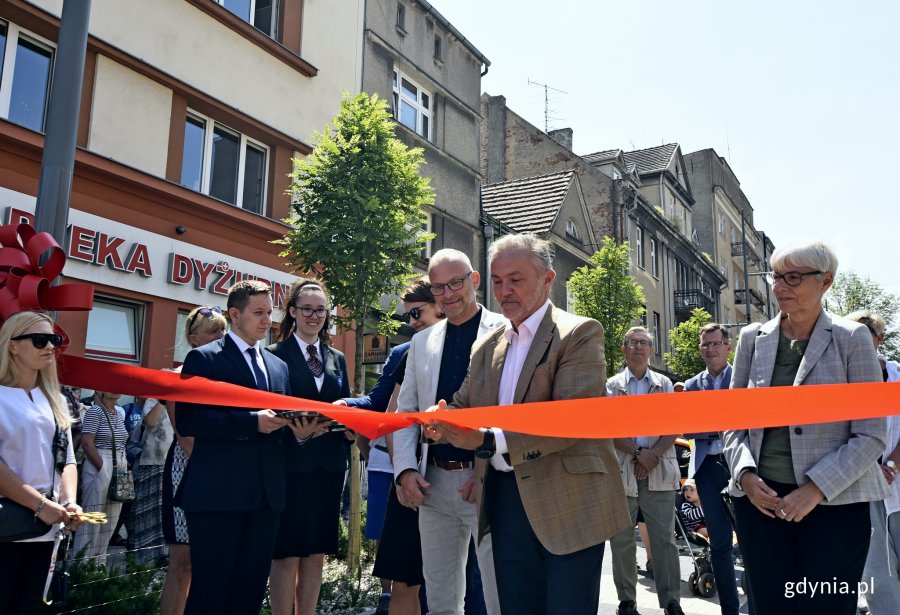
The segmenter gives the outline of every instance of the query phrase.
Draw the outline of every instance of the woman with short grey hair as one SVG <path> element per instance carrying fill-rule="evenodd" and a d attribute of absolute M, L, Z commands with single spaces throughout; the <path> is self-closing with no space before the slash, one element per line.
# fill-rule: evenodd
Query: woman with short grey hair
<path fill-rule="evenodd" d="M 886 447 L 887 434 L 885 418 L 796 425 L 724 432 L 725 452 L 732 475 L 736 527 L 747 570 L 754 609 L 760 613 L 820 613 L 852 615 L 856 612 L 856 590 L 863 573 L 870 533 L 869 502 L 887 497 L 889 491 L 877 459 Z M 776 250 L 771 257 L 772 269 L 767 276 L 781 311 L 776 318 L 764 324 L 752 323 L 741 331 L 735 356 L 731 386 L 735 388 L 881 382 L 881 371 L 868 328 L 831 314 L 822 308 L 822 298 L 833 283 L 838 261 L 833 251 L 820 241 L 804 245 Z M 804 583 L 820 583 L 816 593 L 797 590 Z M 785 408 L 786 421 L 790 423 L 790 408 Z"/>

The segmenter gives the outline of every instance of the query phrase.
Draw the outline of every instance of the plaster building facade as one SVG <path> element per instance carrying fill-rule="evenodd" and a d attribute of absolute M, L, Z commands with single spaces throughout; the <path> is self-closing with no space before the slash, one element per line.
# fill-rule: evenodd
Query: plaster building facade
<path fill-rule="evenodd" d="M 775 247 L 763 232 L 757 230 L 754 223 L 754 209 L 741 188 L 740 183 L 727 161 L 710 148 L 683 155 L 692 184 L 694 198 L 693 217 L 695 226 L 698 230 L 701 249 L 712 256 L 716 265 L 728 281 L 728 285 L 721 293 L 719 321 L 740 326 L 751 322 L 770 320 L 778 311 L 777 304 L 762 274 L 768 270 L 768 258 Z"/>
<path fill-rule="evenodd" d="M 361 83 L 363 91 L 389 100 L 397 122 L 396 136 L 409 146 L 422 148 L 426 163 L 420 172 L 429 179 L 435 194 L 435 204 L 428 209 L 428 229 L 437 235 L 422 258 L 441 248 L 456 248 L 468 254 L 477 269 L 484 256 L 479 217 L 479 201 L 482 178 L 479 159 L 481 78 L 490 66 L 490 61 L 428 2 L 416 0 L 366 0 Z"/>
<path fill-rule="evenodd" d="M 343 92 L 357 92 L 361 81 L 361 51 L 364 1 L 258 0 L 236 3 L 213 0 L 93 0 L 91 10 L 66 250 L 65 280 L 90 282 L 97 291 L 92 312 L 60 312 L 59 321 L 72 338 L 70 353 L 159 368 L 179 363 L 187 350 L 179 341 L 187 312 L 197 305 L 224 305 L 224 293 L 233 282 L 252 276 L 274 283 L 276 307 L 282 307 L 285 290 L 295 278 L 271 241 L 284 235 L 290 202 L 286 192 L 293 158 L 309 154 L 311 138 L 336 114 Z M 0 194 L 5 223 L 33 218 L 62 0 L 9 0 L 0 4 L 0 30 L 4 47 L 0 94 Z M 347 339 L 337 338 L 336 346 L 345 348 Z"/>

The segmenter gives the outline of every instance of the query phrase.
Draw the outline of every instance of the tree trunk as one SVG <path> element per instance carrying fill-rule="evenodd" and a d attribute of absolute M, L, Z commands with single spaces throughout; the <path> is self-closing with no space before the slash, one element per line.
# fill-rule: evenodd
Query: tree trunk
<path fill-rule="evenodd" d="M 348 551 L 347 562 L 350 573 L 355 577 L 358 573 L 360 567 L 361 551 L 361 504 L 360 481 L 361 474 L 360 453 L 355 443 L 351 446 L 350 457 L 350 509 L 348 533 Z M 364 318 L 359 318 L 357 322 L 355 341 L 355 373 L 357 384 L 354 394 L 359 395 L 365 394 L 365 366 L 363 361 L 364 327 Z"/>

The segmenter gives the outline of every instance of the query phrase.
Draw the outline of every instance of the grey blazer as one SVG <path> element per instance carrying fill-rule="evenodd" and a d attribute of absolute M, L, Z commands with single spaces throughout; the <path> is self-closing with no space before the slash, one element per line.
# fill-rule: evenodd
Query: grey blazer
<path fill-rule="evenodd" d="M 789 425 L 794 472 L 797 484 L 802 485 L 812 480 L 825 496 L 824 504 L 834 505 L 884 499 L 890 492 L 876 460 L 886 447 L 887 431 L 886 418 L 867 419 L 817 424 Z M 793 385 L 881 382 L 882 376 L 871 335 L 865 326 L 833 315 L 823 309 L 816 323 Z M 782 317 L 780 313 L 776 318 L 764 324 L 750 324 L 741 331 L 735 356 L 731 388 L 770 387 L 779 338 L 779 327 Z M 745 468 L 756 469 L 765 429 L 724 431 L 725 454 L 733 477 L 738 477 Z M 743 495 L 735 486 L 732 478 L 731 491 L 733 495 Z M 785 415 L 789 421 L 790 409 L 785 408 Z"/>

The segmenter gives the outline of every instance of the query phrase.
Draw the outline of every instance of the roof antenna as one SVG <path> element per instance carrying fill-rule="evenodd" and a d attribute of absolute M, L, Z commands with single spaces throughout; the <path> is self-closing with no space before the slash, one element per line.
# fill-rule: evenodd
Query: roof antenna
<path fill-rule="evenodd" d="M 551 90 L 558 93 L 567 94 L 567 92 L 549 86 L 549 85 L 533 81 L 529 77 L 528 81 L 528 85 L 536 85 L 544 88 L 544 109 L 545 129 L 545 133 L 549 133 L 549 119 L 550 115 L 549 102 L 549 91 Z"/>

